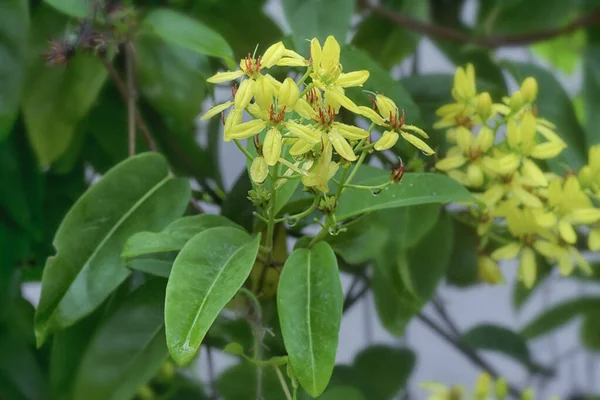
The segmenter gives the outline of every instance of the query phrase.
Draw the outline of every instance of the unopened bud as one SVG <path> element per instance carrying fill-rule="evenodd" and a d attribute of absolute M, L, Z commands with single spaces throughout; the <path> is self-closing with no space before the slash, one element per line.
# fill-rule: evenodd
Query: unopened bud
<path fill-rule="evenodd" d="M 528 388 L 523 392 L 521 396 L 521 400 L 533 400 L 535 399 L 534 392 L 532 388 Z"/>
<path fill-rule="evenodd" d="M 478 399 L 487 399 L 490 392 L 491 386 L 491 376 L 487 373 L 482 373 L 478 378 L 475 387 L 475 397 Z"/>
<path fill-rule="evenodd" d="M 271 198 L 271 195 L 268 190 L 261 186 L 257 186 L 256 189 L 250 190 L 247 198 L 252 202 L 254 206 L 258 208 L 262 208 L 268 204 Z"/>
<path fill-rule="evenodd" d="M 285 106 L 291 109 L 295 105 L 299 98 L 299 90 L 297 84 L 290 78 L 286 78 L 281 86 L 279 90 L 278 97 L 279 105 L 280 107 Z"/>
<path fill-rule="evenodd" d="M 509 102 L 509 106 L 512 111 L 517 111 L 521 109 L 523 105 L 523 96 L 521 92 L 520 91 L 516 91 L 511 97 Z"/>
<path fill-rule="evenodd" d="M 175 375 L 175 369 L 173 365 L 174 364 L 169 361 L 168 361 L 164 363 L 156 377 L 157 381 L 164 383 L 168 383 L 172 381 Z"/>
<path fill-rule="evenodd" d="M 251 165 L 250 170 L 250 175 L 254 183 L 259 184 L 263 183 L 267 177 L 269 172 L 269 168 L 267 163 L 264 157 L 260 156 L 254 159 Z"/>
<path fill-rule="evenodd" d="M 538 89 L 538 84 L 535 78 L 531 77 L 527 77 L 523 82 L 521 86 L 521 91 L 523 98 L 524 103 L 533 103 L 537 97 Z"/>
<path fill-rule="evenodd" d="M 496 381 L 495 386 L 495 395 L 497 399 L 502 400 L 508 395 L 508 385 L 505 379 L 501 378 L 500 378 Z"/>
<path fill-rule="evenodd" d="M 492 115 L 492 100 L 490 94 L 487 92 L 482 92 L 478 97 L 477 111 L 480 117 L 484 122 L 488 120 Z"/>
<path fill-rule="evenodd" d="M 327 197 L 329 196 L 324 195 L 324 197 L 320 200 L 318 208 L 323 214 L 328 215 L 333 215 L 335 211 L 337 204 L 337 198 L 334 196 Z"/>
<path fill-rule="evenodd" d="M 385 118 L 390 118 L 390 115 L 393 116 L 398 114 L 398 109 L 394 102 L 389 98 L 380 94 L 376 94 L 376 104 L 380 114 Z"/>

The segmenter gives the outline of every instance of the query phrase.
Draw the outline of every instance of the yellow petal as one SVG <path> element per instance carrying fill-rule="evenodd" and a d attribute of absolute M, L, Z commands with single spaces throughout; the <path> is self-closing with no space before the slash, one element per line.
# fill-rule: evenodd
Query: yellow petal
<path fill-rule="evenodd" d="M 306 62 L 303 60 L 292 58 L 284 57 L 279 60 L 276 64 L 277 66 L 292 67 L 302 67 L 306 66 Z"/>
<path fill-rule="evenodd" d="M 312 150 L 315 145 L 316 144 L 312 143 L 306 141 L 302 139 L 297 139 L 296 143 L 291 147 L 289 151 L 290 155 L 295 156 L 301 155 L 306 153 L 311 150 Z"/>
<path fill-rule="evenodd" d="M 230 139 L 242 139 L 251 137 L 261 132 L 266 126 L 268 122 L 261 120 L 253 120 L 236 125 L 231 128 L 226 136 Z"/>
<path fill-rule="evenodd" d="M 507 141 L 510 147 L 515 148 L 521 143 L 521 136 L 519 128 L 515 120 L 514 119 L 510 119 L 507 124 Z"/>
<path fill-rule="evenodd" d="M 523 177 L 527 179 L 533 186 L 537 186 L 544 187 L 548 185 L 548 181 L 545 176 L 542 170 L 532 161 L 528 159 L 524 159 L 522 162 L 523 165 L 521 171 Z"/>
<path fill-rule="evenodd" d="M 483 126 L 480 131 L 475 141 L 475 145 L 479 147 L 483 153 L 487 152 L 493 145 L 495 139 L 493 130 L 487 126 Z"/>
<path fill-rule="evenodd" d="M 320 141 L 320 135 L 318 131 L 316 131 L 314 127 L 297 123 L 292 121 L 286 123 L 287 129 L 295 136 L 304 140 L 309 143 L 314 144 Z"/>
<path fill-rule="evenodd" d="M 241 123 L 242 119 L 243 111 L 236 111 L 235 109 L 230 112 L 225 121 L 224 132 L 224 141 L 228 142 L 234 139 L 230 137 L 229 134 L 233 127 L 237 126 Z"/>
<path fill-rule="evenodd" d="M 556 245 L 550 242 L 542 240 L 537 240 L 533 246 L 535 250 L 544 256 L 551 259 L 559 259 L 563 253 L 563 249 Z"/>
<path fill-rule="evenodd" d="M 559 222 L 559 232 L 561 236 L 567 243 L 573 244 L 577 241 L 577 236 L 575 231 L 572 225 L 564 218 L 562 218 Z"/>
<path fill-rule="evenodd" d="M 585 259 L 577 248 L 571 246 L 570 248 L 569 246 L 569 252 L 571 256 L 575 261 L 578 267 L 585 273 L 589 275 L 590 275 L 594 272 L 593 271 L 588 261 Z"/>
<path fill-rule="evenodd" d="M 368 107 L 363 106 L 359 106 L 357 110 L 357 113 L 369 119 L 378 125 L 384 125 L 384 121 L 382 117 L 376 112 L 372 109 Z"/>
<path fill-rule="evenodd" d="M 503 185 L 499 184 L 495 184 L 486 190 L 480 197 L 481 201 L 482 201 L 489 207 L 496 205 L 505 195 L 506 191 Z"/>
<path fill-rule="evenodd" d="M 362 70 L 360 71 L 356 71 L 348 73 L 342 73 L 338 78 L 335 83 L 335 84 L 345 88 L 350 87 L 362 86 L 365 81 L 369 78 L 369 72 L 366 70 Z"/>
<path fill-rule="evenodd" d="M 383 151 L 393 147 L 397 142 L 399 138 L 398 132 L 391 130 L 385 132 L 381 137 L 375 144 L 374 148 L 378 151 Z"/>
<path fill-rule="evenodd" d="M 248 104 L 249 104 L 253 97 L 253 88 L 255 81 L 251 79 L 245 79 L 240 85 L 236 93 L 235 98 L 235 110 L 241 110 L 245 109 Z"/>
<path fill-rule="evenodd" d="M 545 228 L 551 228 L 555 226 L 557 222 L 557 215 L 552 212 L 546 212 L 542 210 L 538 210 L 534 212 L 534 216 L 537 223 L 541 226 Z"/>
<path fill-rule="evenodd" d="M 401 134 L 403 138 L 423 152 L 426 156 L 429 156 L 435 153 L 435 151 L 429 147 L 426 143 L 417 137 L 411 134 L 401 131 Z"/>
<path fill-rule="evenodd" d="M 254 183 L 259 184 L 263 183 L 267 177 L 269 172 L 268 166 L 263 156 L 259 157 L 256 157 L 253 161 L 250 168 L 250 176 Z"/>
<path fill-rule="evenodd" d="M 519 157 L 515 154 L 509 154 L 498 159 L 497 172 L 502 175 L 509 175 L 515 172 L 515 170 L 519 167 L 520 163 Z"/>
<path fill-rule="evenodd" d="M 278 97 L 278 105 L 280 109 L 285 105 L 288 109 L 292 109 L 295 105 L 299 98 L 300 93 L 297 85 L 294 80 L 288 77 L 284 81 L 279 90 Z"/>
<path fill-rule="evenodd" d="M 498 263 L 490 257 L 484 256 L 480 256 L 477 258 L 478 274 L 479 278 L 489 284 L 495 285 L 496 284 L 504 284 L 505 280 L 498 266 Z"/>
<path fill-rule="evenodd" d="M 424 138 L 429 138 L 428 134 L 423 130 L 422 129 L 412 125 L 406 125 L 406 124 L 402 126 L 403 131 L 404 130 L 407 130 L 415 133 L 418 134 Z"/>
<path fill-rule="evenodd" d="M 569 213 L 569 218 L 575 222 L 581 224 L 591 224 L 596 222 L 600 220 L 600 209 L 594 208 L 582 208 L 580 209 L 575 209 Z"/>
<path fill-rule="evenodd" d="M 468 186 L 473 187 L 480 187 L 484 182 L 484 175 L 482 170 L 480 166 L 476 164 L 470 164 L 467 169 L 467 177 L 469 184 Z"/>
<path fill-rule="evenodd" d="M 294 59 L 303 60 L 304 62 L 304 57 L 296 52 L 292 50 L 286 49 L 283 54 L 285 57 L 289 57 Z"/>
<path fill-rule="evenodd" d="M 435 167 L 442 171 L 447 171 L 455 169 L 460 167 L 466 163 L 467 159 L 464 156 L 460 155 L 459 156 L 449 157 L 442 159 L 436 163 Z"/>
<path fill-rule="evenodd" d="M 522 203 L 527 207 L 536 208 L 542 208 L 543 204 L 539 198 L 533 194 L 524 189 L 520 186 L 515 186 L 511 188 L 511 194 Z"/>
<path fill-rule="evenodd" d="M 458 170 L 452 170 L 447 172 L 448 176 L 465 186 L 469 185 L 468 179 L 466 173 L 463 172 Z"/>
<path fill-rule="evenodd" d="M 546 139 L 552 142 L 562 143 L 564 147 L 566 147 L 566 143 L 554 132 L 549 128 L 543 125 L 539 124 L 538 123 L 537 128 L 537 129 L 542 136 Z"/>
<path fill-rule="evenodd" d="M 512 242 L 499 248 L 492 252 L 491 256 L 494 260 L 511 259 L 516 258 L 520 251 L 522 247 L 520 243 L 516 242 Z"/>
<path fill-rule="evenodd" d="M 220 72 L 207 79 L 207 82 L 214 83 L 220 83 L 237 79 L 241 77 L 245 74 L 243 71 L 239 70 L 240 71 L 234 71 Z"/>
<path fill-rule="evenodd" d="M 574 269 L 574 265 L 570 256 L 568 252 L 563 250 L 561 253 L 560 257 L 558 258 L 559 268 L 561 275 L 566 276 L 572 273 L 573 269 Z"/>
<path fill-rule="evenodd" d="M 281 154 L 282 142 L 282 136 L 278 129 L 272 128 L 267 131 L 262 149 L 263 149 L 263 155 L 268 165 L 272 166 L 276 164 Z"/>
<path fill-rule="evenodd" d="M 305 100 L 301 98 L 295 103 L 294 110 L 300 114 L 303 118 L 309 119 L 313 119 L 317 114 L 317 113 L 313 107 Z"/>
<path fill-rule="evenodd" d="M 376 94 L 376 104 L 379 112 L 384 118 L 389 120 L 390 116 L 398 115 L 398 109 L 396 105 L 393 100 L 388 97 L 381 94 Z"/>
<path fill-rule="evenodd" d="M 595 252 L 600 251 L 600 229 L 592 229 L 590 232 L 588 240 L 588 246 L 591 251 Z"/>
<path fill-rule="evenodd" d="M 222 112 L 233 105 L 234 103 L 233 101 L 230 101 L 223 103 L 215 106 L 209 109 L 201 118 L 201 120 L 205 120 L 210 118 Z"/>
<path fill-rule="evenodd" d="M 490 95 L 487 91 L 482 93 L 477 96 L 477 111 L 482 121 L 487 121 L 492 115 L 492 100 Z"/>
<path fill-rule="evenodd" d="M 456 130 L 456 141 L 458 146 L 466 153 L 469 151 L 474 141 L 473 133 L 469 129 L 461 127 Z"/>
<path fill-rule="evenodd" d="M 558 142 L 554 142 L 551 141 L 536 145 L 535 145 L 530 155 L 534 158 L 539 159 L 548 159 L 553 158 L 560 154 L 566 147 L 564 143 Z"/>
<path fill-rule="evenodd" d="M 276 64 L 280 60 L 283 55 L 285 51 L 285 47 L 281 41 L 270 46 L 264 53 L 261 59 L 261 68 L 269 68 Z"/>
<path fill-rule="evenodd" d="M 313 38 L 311 41 L 310 50 L 312 62 L 315 69 L 320 68 L 322 52 L 321 46 L 318 40 L 319 39 Z"/>
<path fill-rule="evenodd" d="M 268 79 L 263 76 L 259 76 L 256 80 L 253 86 L 253 92 L 256 104 L 261 108 L 266 111 L 268 111 L 273 103 L 273 99 L 275 92 L 274 87 Z"/>
<path fill-rule="evenodd" d="M 348 142 L 342 137 L 340 133 L 335 130 L 331 130 L 328 135 L 328 137 L 332 144 L 335 149 L 340 156 L 349 161 L 355 161 L 357 158 L 352 148 Z"/>
<path fill-rule="evenodd" d="M 322 49 L 321 60 L 320 64 L 322 68 L 328 70 L 338 65 L 340 61 L 340 45 L 334 37 L 330 35 L 327 38 Z"/>
<path fill-rule="evenodd" d="M 358 140 L 366 138 L 369 136 L 369 132 L 361 128 L 354 126 L 341 123 L 334 123 L 339 133 L 345 138 L 349 140 Z"/>
<path fill-rule="evenodd" d="M 535 253 L 530 247 L 526 247 L 522 249 L 519 268 L 519 276 L 522 281 L 526 287 L 531 288 L 534 284 L 536 279 L 537 269 L 535 258 Z"/>
<path fill-rule="evenodd" d="M 342 93 L 332 90 L 326 90 L 325 94 L 326 96 L 326 101 L 333 100 L 333 104 L 337 103 L 342 106 L 348 110 L 353 112 L 358 113 L 358 106 L 353 102 L 342 92 Z M 334 106 L 335 109 L 340 108 Z"/>
<path fill-rule="evenodd" d="M 535 139 L 536 129 L 536 120 L 532 113 L 526 112 L 524 115 L 520 125 L 521 141 L 526 144 L 533 143 Z"/>
<path fill-rule="evenodd" d="M 532 77 L 527 77 L 523 82 L 520 90 L 523 96 L 523 100 L 527 103 L 531 103 L 535 101 L 538 91 L 538 85 L 536 80 Z"/>

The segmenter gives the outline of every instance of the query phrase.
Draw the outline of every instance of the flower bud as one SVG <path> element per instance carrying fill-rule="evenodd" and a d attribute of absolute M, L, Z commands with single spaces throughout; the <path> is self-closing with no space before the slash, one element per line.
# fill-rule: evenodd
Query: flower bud
<path fill-rule="evenodd" d="M 269 68 L 276 64 L 283 56 L 285 51 L 285 47 L 281 41 L 270 46 L 264 53 L 261 60 L 261 66 L 264 66 L 265 68 Z"/>
<path fill-rule="evenodd" d="M 280 109 L 285 105 L 289 110 L 296 104 L 299 98 L 300 93 L 297 85 L 294 80 L 288 77 L 284 81 L 279 90 L 278 97 L 278 106 Z"/>
<path fill-rule="evenodd" d="M 265 137 L 263 145 L 263 154 L 267 164 L 270 166 L 272 166 L 276 164 L 281 154 L 282 142 L 282 136 L 277 128 L 273 127 L 274 128 L 269 129 Z"/>
<path fill-rule="evenodd" d="M 268 165 L 264 157 L 260 156 L 254 159 L 251 165 L 250 171 L 250 175 L 254 183 L 259 184 L 263 183 L 268 176 L 269 170 Z"/>
<path fill-rule="evenodd" d="M 509 101 L 509 106 L 512 112 L 513 111 L 517 111 L 521 109 L 523 105 L 523 96 L 521 92 L 520 91 L 516 91 L 511 97 Z"/>
<path fill-rule="evenodd" d="M 535 399 L 534 392 L 532 388 L 528 388 L 523 392 L 521 396 L 521 400 L 533 400 Z"/>
<path fill-rule="evenodd" d="M 244 79 L 241 83 L 236 93 L 235 98 L 235 110 L 241 110 L 245 109 L 252 99 L 254 94 L 253 88 L 255 81 L 251 79 Z"/>
<path fill-rule="evenodd" d="M 477 111 L 480 117 L 484 122 L 488 120 L 492 115 L 492 100 L 490 94 L 487 92 L 482 92 L 478 97 Z"/>
<path fill-rule="evenodd" d="M 399 136 L 397 132 L 391 130 L 385 132 L 381 137 L 374 145 L 375 150 L 380 151 L 386 150 L 394 146 L 398 140 Z"/>
<path fill-rule="evenodd" d="M 380 94 L 376 94 L 376 104 L 379 111 L 381 115 L 385 118 L 390 118 L 390 115 L 398 115 L 398 109 L 395 103 L 389 98 Z"/>
<path fill-rule="evenodd" d="M 482 152 L 485 153 L 493 146 L 495 138 L 494 136 L 494 132 L 491 128 L 487 126 L 483 126 L 480 131 L 475 141 L 476 145 L 478 145 Z"/>
<path fill-rule="evenodd" d="M 503 400 L 508 394 L 508 385 L 505 379 L 501 378 L 500 378 L 496 381 L 495 386 L 495 395 L 499 400 Z"/>
<path fill-rule="evenodd" d="M 538 84 L 535 78 L 531 77 L 527 77 L 523 82 L 521 86 L 521 91 L 523 98 L 524 103 L 533 103 L 537 97 L 538 89 Z"/>
<path fill-rule="evenodd" d="M 488 256 L 479 256 L 477 259 L 478 273 L 479 279 L 491 285 L 504 284 L 505 280 L 501 271 L 499 268 L 498 263 Z"/>
<path fill-rule="evenodd" d="M 267 205 L 271 198 L 271 194 L 268 190 L 261 186 L 257 186 L 256 189 L 250 190 L 247 197 L 253 204 L 256 208 L 261 208 Z"/>
<path fill-rule="evenodd" d="M 478 378 L 475 387 L 474 394 L 477 399 L 487 399 L 490 392 L 492 379 L 488 373 L 482 373 Z"/>

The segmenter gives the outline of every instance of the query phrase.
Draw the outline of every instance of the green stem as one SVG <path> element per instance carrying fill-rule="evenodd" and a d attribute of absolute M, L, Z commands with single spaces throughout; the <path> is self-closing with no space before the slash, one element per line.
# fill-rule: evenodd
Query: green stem
<path fill-rule="evenodd" d="M 255 157 L 240 143 L 238 139 L 234 139 L 234 141 L 237 146 L 244 155 L 251 161 L 253 161 Z"/>
<path fill-rule="evenodd" d="M 276 211 L 275 211 L 277 196 L 277 190 L 276 186 L 278 178 L 279 170 L 279 164 L 276 164 L 273 169 L 273 175 L 271 185 L 271 198 L 269 204 L 268 218 L 267 227 L 267 232 L 266 247 L 269 248 L 269 262 L 271 257 L 273 249 L 273 237 L 274 233 L 275 217 Z"/>
<path fill-rule="evenodd" d="M 301 78 L 299 82 L 297 82 L 298 87 L 299 86 L 304 83 L 304 82 L 308 77 L 312 71 L 312 66 L 309 66 L 307 69 L 307 70 L 303 76 Z"/>
<path fill-rule="evenodd" d="M 307 248 L 311 248 L 317 243 L 327 236 L 329 227 L 328 226 L 324 226 L 318 233 L 319 234 L 315 235 L 309 243 L 307 247 Z"/>
<path fill-rule="evenodd" d="M 275 220 L 276 223 L 284 222 L 285 221 L 295 219 L 295 220 L 299 220 L 310 214 L 314 209 L 314 208 L 318 202 L 319 198 L 319 197 L 315 196 L 315 197 L 312 204 L 305 210 L 299 213 L 287 216 L 287 217 L 276 219 Z"/>
<path fill-rule="evenodd" d="M 365 190 L 376 190 L 383 189 L 391 185 L 391 181 L 388 181 L 384 183 L 383 184 L 370 186 L 362 185 L 354 185 L 348 184 L 342 185 L 346 188 L 351 188 Z"/>
<path fill-rule="evenodd" d="M 248 318 L 253 332 L 254 340 L 254 352 L 253 356 L 257 363 L 256 400 L 262 400 L 262 367 L 260 363 L 262 360 L 262 308 L 256 296 L 249 290 L 243 287 L 238 291 L 244 294 L 250 301 L 254 309 L 256 316 L 255 320 Z"/>
<path fill-rule="evenodd" d="M 485 235 L 500 244 L 508 244 L 512 241 L 508 239 L 497 233 L 492 231 L 488 231 Z M 476 228 L 478 227 L 477 221 L 472 221 L 462 217 L 460 215 L 453 213 L 449 214 L 457 221 L 469 226 Z"/>
<path fill-rule="evenodd" d="M 342 192 L 342 190 L 345 185 L 345 179 L 349 168 L 349 164 L 345 164 L 343 171 L 337 186 L 337 190 L 335 196 L 338 200 Z"/>
<path fill-rule="evenodd" d="M 307 171 L 303 170 L 300 169 L 291 163 L 287 160 L 283 158 L 279 158 L 278 161 L 280 164 L 284 165 L 290 169 L 291 170 L 303 176 L 307 175 L 308 174 Z M 290 178 L 285 178 L 288 179 Z"/>
<path fill-rule="evenodd" d="M 273 367 L 275 370 L 283 391 L 287 400 L 292 400 L 292 396 L 290 393 L 289 388 L 278 366 L 274 365 Z"/>
<path fill-rule="evenodd" d="M 344 186 L 349 185 L 355 176 L 357 174 L 358 170 L 366 158 L 367 152 L 363 152 L 360 156 L 353 169 L 350 175 L 344 183 Z M 343 193 L 345 189 L 343 186 L 341 193 Z"/>
<path fill-rule="evenodd" d="M 313 83 L 309 83 L 311 84 L 308 84 L 300 94 L 300 98 L 302 98 L 307 92 L 313 88 Z"/>

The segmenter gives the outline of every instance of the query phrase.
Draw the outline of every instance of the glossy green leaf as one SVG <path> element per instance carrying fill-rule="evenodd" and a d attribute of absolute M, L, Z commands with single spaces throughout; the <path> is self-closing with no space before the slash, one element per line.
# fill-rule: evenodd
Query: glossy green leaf
<path fill-rule="evenodd" d="M 68 0 L 44 0 L 44 2 L 50 5 L 63 13 L 72 17 L 79 18 L 84 18 L 89 16 L 92 8 L 92 1 Z"/>
<path fill-rule="evenodd" d="M 347 263 L 355 265 L 364 263 L 375 258 L 385 245 L 388 238 L 388 233 L 385 222 L 378 214 L 362 217 L 343 226 L 345 230 L 337 235 L 328 235 L 325 240 L 330 244 L 334 251 L 342 257 Z"/>
<path fill-rule="evenodd" d="M 389 231 L 389 239 L 397 248 L 408 249 L 414 247 L 436 224 L 440 216 L 441 204 L 423 204 L 404 207 L 388 209 L 378 211 L 367 218 L 378 218 L 385 221 L 387 230 Z"/>
<path fill-rule="evenodd" d="M 587 157 L 585 142 L 585 133 L 578 121 L 570 98 L 555 76 L 549 71 L 541 67 L 531 64 L 505 62 L 507 68 L 519 83 L 529 76 L 536 78 L 539 86 L 539 91 L 536 103 L 538 107 L 538 116 L 547 119 L 556 125 L 556 132 L 566 142 L 568 147 L 557 157 L 547 162 L 557 171 L 563 171 L 565 164 L 576 171 L 584 164 Z"/>
<path fill-rule="evenodd" d="M 600 143 L 600 115 L 597 111 L 600 104 L 600 46 L 590 46 L 584 56 L 583 65 L 584 83 L 582 86 L 585 118 L 586 140 L 587 147 Z"/>
<path fill-rule="evenodd" d="M 377 210 L 407 206 L 433 203 L 442 204 L 454 202 L 459 203 L 469 203 L 474 200 L 470 193 L 462 185 L 445 175 L 429 173 L 405 173 L 400 183 L 389 186 L 375 197 L 370 191 L 351 188 L 347 189 L 336 210 L 337 219 L 342 220 L 359 215 L 363 213 Z M 352 183 L 358 185 L 377 185 L 388 181 L 390 172 L 369 166 L 362 166 L 361 176 Z"/>
<path fill-rule="evenodd" d="M 133 235 L 126 243 L 121 256 L 125 258 L 130 258 L 148 254 L 181 250 L 188 241 L 197 234 L 211 228 L 220 226 L 239 227 L 227 218 L 218 215 L 206 214 L 191 216 L 186 216 L 174 221 L 163 230 L 159 232 L 139 232 Z"/>
<path fill-rule="evenodd" d="M 216 385 L 219 394 L 223 400 L 246 400 L 256 398 L 257 367 L 249 362 L 245 361 L 226 370 L 218 377 Z M 275 371 L 272 367 L 265 367 L 262 371 L 262 398 L 265 400 L 285 400 L 286 398 Z M 285 377 L 285 368 L 281 372 Z M 287 386 L 291 387 L 289 381 Z"/>
<path fill-rule="evenodd" d="M 286 19 L 292 31 L 294 43 L 297 49 L 307 57 L 309 45 L 307 41 L 315 37 L 323 44 L 328 35 L 333 35 L 341 45 L 346 43 L 346 38 L 350 29 L 351 21 L 354 10 L 354 0 L 330 0 L 326 1 L 318 0 L 283 0 L 283 11 Z"/>
<path fill-rule="evenodd" d="M 47 260 L 43 275 L 41 298 L 36 314 L 36 336 L 39 344 L 43 343 L 47 335 L 55 330 L 67 327 L 91 312 L 130 274 L 120 257 L 120 252 L 127 239 L 134 233 L 144 230 L 159 230 L 184 213 L 190 196 L 189 183 L 184 179 L 174 179 L 170 174 L 164 158 L 157 153 L 145 153 L 130 158 L 109 171 L 76 202 L 62 221 L 54 239 L 57 255 Z"/>
<path fill-rule="evenodd" d="M 165 278 L 169 277 L 172 269 L 173 261 L 171 261 L 149 257 L 149 258 L 142 257 L 128 260 L 126 264 L 127 268 L 138 271 L 143 272 L 148 274 Z"/>
<path fill-rule="evenodd" d="M 18 111 L 21 97 L 27 50 L 27 40 L 29 25 L 29 2 L 25 0 L 5 0 L 0 15 L 0 92 L 1 96 L 0 105 L 0 143 L 9 135 Z"/>
<path fill-rule="evenodd" d="M 194 119 L 200 114 L 202 102 L 207 92 L 205 80 L 207 76 L 200 71 L 208 71 L 208 57 L 177 45 L 167 44 L 155 35 L 139 35 L 136 39 L 135 45 L 137 60 L 137 68 L 140 93 L 147 99 L 152 106 L 169 120 L 171 125 L 175 124 L 185 129 L 189 129 L 194 126 Z"/>
<path fill-rule="evenodd" d="M 3 397 L 12 392 L 14 397 L 5 397 L 8 399 L 14 398 L 26 400 L 42 400 L 49 399 L 48 384 L 32 349 L 20 340 L 5 334 L 0 334 L 0 370 L 0 393 Z"/>
<path fill-rule="evenodd" d="M 130 400 L 140 387 L 156 375 L 168 356 L 168 352 L 165 340 L 164 321 L 164 304 L 165 286 L 164 281 L 154 281 L 145 284 L 129 295 L 110 317 L 103 322 L 93 336 L 82 358 L 74 386 L 74 398 L 96 400 Z"/>
<path fill-rule="evenodd" d="M 369 78 L 360 88 L 351 88 L 347 89 L 347 94 L 356 104 L 370 106 L 370 101 L 365 90 L 384 94 L 389 97 L 395 102 L 399 109 L 404 109 L 407 123 L 412 123 L 419 120 L 420 116 L 419 109 L 406 89 L 401 82 L 393 79 L 388 72 L 374 59 L 364 51 L 351 45 L 342 47 L 341 54 L 341 62 L 344 67 L 344 71 L 368 70 L 370 74 Z"/>
<path fill-rule="evenodd" d="M 480 240 L 479 236 L 474 228 L 456 221 L 454 223 L 454 240 L 452 253 L 450 259 L 446 277 L 448 283 L 460 287 L 466 287 L 477 283 L 479 279 L 478 272 L 478 261 L 477 259 Z"/>
<path fill-rule="evenodd" d="M 228 227 L 216 227 L 201 232 L 188 241 L 175 260 L 167 288 L 165 320 L 168 346 L 173 359 L 180 364 L 188 363 L 195 355 L 206 333 L 221 311 L 237 292 L 249 275 L 256 259 L 260 241 L 260 235 L 252 239 L 248 234 L 239 229 Z"/>
<path fill-rule="evenodd" d="M 107 78 L 107 73 L 101 61 L 91 54 L 78 54 L 70 62 L 68 68 L 62 65 L 46 66 L 44 58 L 39 55 L 46 50 L 48 39 L 64 33 L 66 26 L 65 18 L 47 7 L 38 9 L 31 23 L 32 29 L 30 33 L 31 58 L 27 69 L 26 80 L 23 96 L 23 113 L 28 135 L 40 163 L 44 167 L 57 160 L 67 149 L 75 134 L 78 123 L 85 117 L 92 106 Z"/>
<path fill-rule="evenodd" d="M 473 327 L 461 335 L 460 340 L 462 343 L 476 350 L 486 350 L 501 353 L 521 363 L 528 368 L 532 365 L 531 357 L 528 346 L 524 338 L 517 333 L 503 326 L 487 324 L 484 324 Z"/>
<path fill-rule="evenodd" d="M 203 23 L 187 15 L 165 8 L 152 10 L 144 20 L 143 24 L 149 30 L 165 41 L 182 47 L 200 54 L 223 58 L 233 67 L 233 53 L 228 44 L 222 36 L 208 27 Z"/>
<path fill-rule="evenodd" d="M 581 297 L 570 300 L 568 300 L 545 310 L 522 328 L 520 335 L 529 340 L 548 334 L 566 324 L 575 318 L 587 312 L 600 309 L 600 298 L 594 297 Z"/>
<path fill-rule="evenodd" d="M 366 400 L 367 398 L 357 389 L 353 387 L 349 386 L 340 386 L 329 389 L 323 395 L 318 398 L 320 400 Z"/>
<path fill-rule="evenodd" d="M 282 333 L 290 364 L 300 385 L 313 397 L 319 396 L 326 388 L 333 370 L 338 343 L 338 336 L 342 315 L 343 294 L 335 255 L 328 243 L 320 242 L 311 249 L 295 249 L 287 259 L 280 277 L 277 295 L 277 305 Z"/>
<path fill-rule="evenodd" d="M 482 0 L 478 15 L 478 24 L 487 32 L 498 32 L 512 34 L 543 30 L 557 27 L 564 21 L 565 15 L 569 15 L 579 3 L 575 2 L 567 3 L 562 0 L 516 0 L 508 1 Z M 530 17 L 535 14 L 535 18 Z"/>

